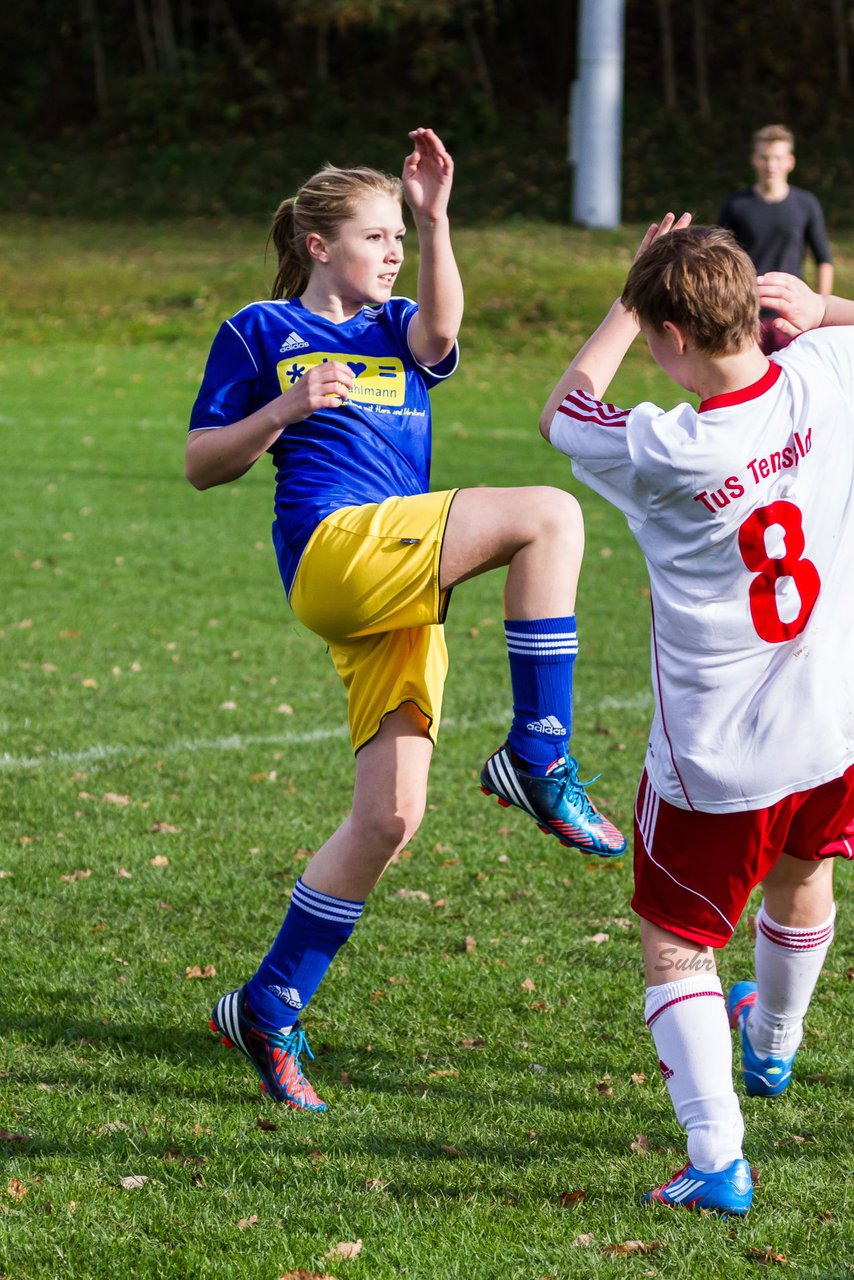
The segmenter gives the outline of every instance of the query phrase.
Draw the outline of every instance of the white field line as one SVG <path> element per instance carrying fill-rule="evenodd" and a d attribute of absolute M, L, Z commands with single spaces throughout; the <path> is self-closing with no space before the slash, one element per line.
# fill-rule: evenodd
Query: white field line
<path fill-rule="evenodd" d="M 213 739 L 180 739 L 164 745 L 138 744 L 98 744 L 72 751 L 52 751 L 33 756 L 18 756 L 8 753 L 0 753 L 0 772 L 12 772 L 59 765 L 75 766 L 94 762 L 144 756 L 167 757 L 205 752 L 222 753 L 239 751 L 256 746 L 275 746 L 287 749 L 348 737 L 348 730 L 345 724 L 293 734 L 253 735 L 233 734 Z M 604 697 L 593 706 L 585 708 L 585 716 L 599 712 L 649 710 L 652 706 L 652 693 L 644 692 L 625 698 Z M 442 733 L 508 724 L 512 713 L 506 710 L 475 719 L 442 719 Z"/>

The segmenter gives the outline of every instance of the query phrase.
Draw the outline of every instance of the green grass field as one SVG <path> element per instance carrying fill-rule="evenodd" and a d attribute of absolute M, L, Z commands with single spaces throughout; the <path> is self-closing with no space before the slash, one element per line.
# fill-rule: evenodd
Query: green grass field
<path fill-rule="evenodd" d="M 457 590 L 448 623 L 451 670 L 425 825 L 386 876 L 307 1015 L 314 1083 L 332 1107 L 327 1117 L 284 1112 L 260 1097 L 253 1072 L 207 1033 L 210 1004 L 252 972 L 280 924 L 295 875 L 347 810 L 352 770 L 342 695 L 323 646 L 288 615 L 270 544 L 273 477 L 263 461 L 240 483 L 199 495 L 182 478 L 185 422 L 219 320 L 268 288 L 264 225 L 96 226 L 0 222 L 0 415 L 3 443 L 0 760 L 0 1273 L 8 1280 L 335 1278 L 339 1280 L 519 1280 L 650 1276 L 703 1280 L 781 1273 L 826 1279 L 854 1275 L 851 1177 L 854 1123 L 850 1050 L 854 995 L 849 868 L 839 868 L 839 927 L 789 1093 L 774 1103 L 746 1099 L 747 1155 L 761 1176 L 753 1213 L 741 1223 L 641 1207 L 639 1195 L 683 1163 L 683 1147 L 644 1024 L 637 924 L 630 913 L 631 865 L 578 857 L 480 795 L 476 774 L 499 741 L 511 708 L 501 623 L 502 576 L 496 572 Z M 435 394 L 435 486 L 556 482 L 576 489 L 585 507 L 588 545 L 580 598 L 575 749 L 600 804 L 628 830 L 650 713 L 647 591 L 643 564 L 620 515 L 574 486 L 567 464 L 538 438 L 537 413 L 557 374 L 618 290 L 640 230 L 598 234 L 530 223 L 460 232 L 457 242 L 469 299 L 460 372 Z M 638 345 L 610 394 L 618 402 L 673 395 Z M 725 984 L 745 975 L 753 953 L 745 920 L 720 964 Z M 839 291 L 854 290 L 854 242 L 837 246 Z"/>

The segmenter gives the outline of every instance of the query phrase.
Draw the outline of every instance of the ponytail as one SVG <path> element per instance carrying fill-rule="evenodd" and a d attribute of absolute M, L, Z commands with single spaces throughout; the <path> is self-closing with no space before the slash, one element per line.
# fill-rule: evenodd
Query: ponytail
<path fill-rule="evenodd" d="M 272 291 L 272 299 L 286 299 L 299 296 L 307 286 L 310 269 L 307 261 L 302 260 L 308 258 L 303 239 L 303 253 L 300 255 L 295 220 L 297 197 L 289 197 L 281 202 L 275 213 L 271 229 L 271 237 L 277 253 L 278 267 Z"/>

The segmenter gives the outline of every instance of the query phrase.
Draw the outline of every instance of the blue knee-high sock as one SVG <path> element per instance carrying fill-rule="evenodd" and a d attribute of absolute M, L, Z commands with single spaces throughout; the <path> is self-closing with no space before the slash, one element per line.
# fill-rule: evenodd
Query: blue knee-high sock
<path fill-rule="evenodd" d="M 513 694 L 514 718 L 508 737 L 511 749 L 533 773 L 545 773 L 549 765 L 561 755 L 571 735 L 573 666 L 577 651 L 577 633 L 574 616 L 533 620 L 504 621 Z"/>
<path fill-rule="evenodd" d="M 290 1028 L 315 993 L 340 947 L 347 941 L 363 911 L 364 903 L 329 896 L 305 886 L 300 878 L 296 882 L 288 912 L 272 947 L 255 974 L 246 984 L 245 993 L 250 1009 L 258 1021 L 274 1029 Z"/>

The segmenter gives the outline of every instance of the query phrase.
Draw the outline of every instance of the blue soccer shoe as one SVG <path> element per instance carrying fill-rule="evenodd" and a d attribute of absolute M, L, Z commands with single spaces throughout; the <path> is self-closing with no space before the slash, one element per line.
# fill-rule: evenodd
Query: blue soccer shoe
<path fill-rule="evenodd" d="M 751 1207 L 753 1196 L 753 1186 L 750 1166 L 744 1158 L 738 1158 L 721 1171 L 711 1173 L 703 1172 L 689 1163 L 678 1172 L 666 1183 L 648 1192 L 643 1198 L 647 1202 L 698 1210 L 710 1210 L 726 1215 L 745 1215 Z"/>
<path fill-rule="evenodd" d="M 622 833 L 599 812 L 588 796 L 578 777 L 576 760 L 567 754 L 555 761 L 545 776 L 527 772 L 514 762 L 510 746 L 506 743 L 487 760 L 481 774 L 481 790 L 488 795 L 495 795 L 500 806 L 517 806 L 535 819 L 543 832 L 554 835 L 563 845 L 604 857 L 618 857 L 626 851 L 626 841 Z"/>
<path fill-rule="evenodd" d="M 300 1056 L 303 1052 L 314 1058 L 298 1021 L 288 1032 L 275 1032 L 257 1023 L 246 1006 L 244 987 L 222 996 L 212 1011 L 209 1025 L 213 1032 L 220 1035 L 225 1046 L 238 1049 L 246 1056 L 260 1077 L 262 1090 L 276 1101 L 295 1109 L 326 1111 L 328 1105 L 320 1099 L 301 1071 Z"/>
<path fill-rule="evenodd" d="M 773 1097 L 783 1093 L 791 1082 L 792 1069 L 796 1053 L 787 1058 L 775 1056 L 760 1058 L 755 1052 L 749 1039 L 748 1028 L 749 1016 L 757 997 L 757 983 L 750 981 L 742 981 L 734 985 L 729 993 L 727 1004 L 730 1024 L 738 1033 L 740 1042 L 742 1069 L 746 1093 L 750 1096 Z"/>

